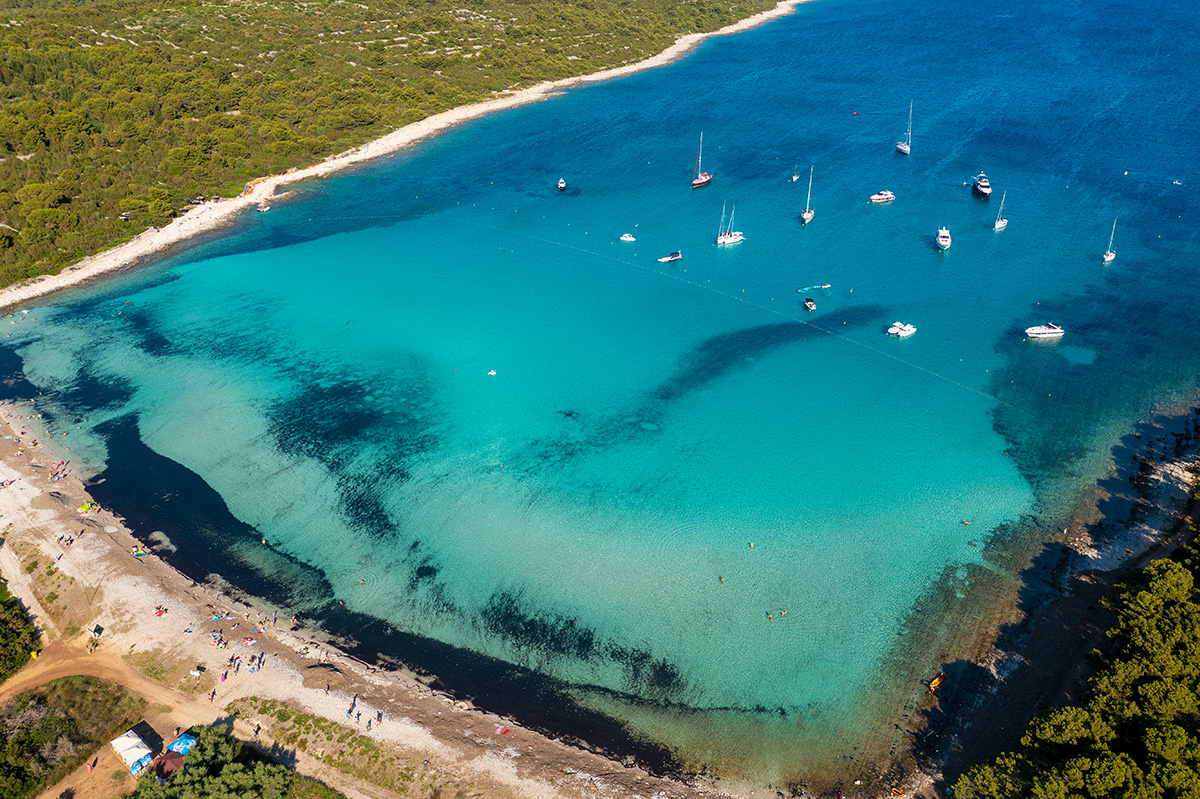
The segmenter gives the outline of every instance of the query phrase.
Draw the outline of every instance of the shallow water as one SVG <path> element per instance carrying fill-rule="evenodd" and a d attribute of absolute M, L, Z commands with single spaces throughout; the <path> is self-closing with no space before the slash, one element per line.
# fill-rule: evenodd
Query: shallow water
<path fill-rule="evenodd" d="M 552 677 L 555 721 L 542 684 L 502 681 L 503 707 L 552 728 L 589 714 L 598 745 L 668 747 L 678 763 L 755 781 L 781 782 L 886 752 L 963 616 L 980 613 L 990 592 L 964 593 L 971 567 L 1006 570 L 982 555 L 993 529 L 1018 529 L 1018 548 L 1038 541 L 1111 466 L 1110 447 L 1154 407 L 1196 396 L 1200 338 L 1192 297 L 1200 293 L 1195 211 L 1198 87 L 1178 77 L 1200 73 L 1194 18 L 1176 6 L 1001 4 L 965 13 L 948 3 L 821 0 L 759 30 L 708 42 L 680 63 L 483 119 L 354 173 L 308 184 L 301 196 L 150 268 L 46 301 L 13 319 L 8 340 L 79 466 L 103 481 L 96 489 L 143 534 L 164 531 L 194 571 L 226 575 L 373 649 L 437 671 L 444 684 L 488 697 L 476 670 Z M 726 202 L 747 241 L 720 251 L 712 243 Z M 940 591 L 977 604 L 935 617 L 913 618 Z M 1023 341 L 1023 328 L 1053 320 L 1070 331 L 1060 343 Z M 701 129 L 712 186 L 687 187 Z M 997 196 L 977 200 L 964 182 L 983 168 Z M 914 100 L 913 155 L 895 153 Z M 896 318 L 920 329 L 905 341 L 883 335 Z M 812 163 L 814 222 L 799 226 Z M 899 196 L 891 206 L 868 206 L 866 196 L 887 187 Z M 1115 216 L 1117 261 L 1099 264 Z M 939 224 L 955 237 L 945 254 L 932 243 Z M 1009 229 L 991 230 L 1002 191 Z M 673 249 L 685 260 L 658 264 Z"/>

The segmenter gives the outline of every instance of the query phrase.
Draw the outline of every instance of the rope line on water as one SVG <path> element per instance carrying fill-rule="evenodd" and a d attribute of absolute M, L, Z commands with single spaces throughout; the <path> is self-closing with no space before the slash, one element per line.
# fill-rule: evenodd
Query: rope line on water
<path fill-rule="evenodd" d="M 709 285 L 703 284 L 677 274 L 564 242 L 467 220 L 458 220 L 463 223 L 501 234 L 513 235 L 609 261 L 691 286 L 803 325 L 896 362 L 1005 407 L 1013 407 L 1011 404 L 991 394 L 972 387 L 941 373 L 893 354 L 834 330 L 823 327 L 802 317 L 790 314 Z M 359 219 L 416 219 L 438 217 L 439 213 L 425 214 L 368 215 L 314 217 L 308 221 L 343 221 Z"/>
<path fill-rule="evenodd" d="M 527 239 L 578 252 L 637 269 L 685 284 L 778 316 L 789 321 L 796 322 L 891 360 L 1006 407 L 1013 407 L 1010 403 L 924 366 L 910 361 L 839 332 L 821 326 L 805 319 L 708 285 L 702 284 L 680 275 L 567 243 L 470 221 L 462 220 L 469 224 L 495 232 L 510 235 L 517 235 Z"/>

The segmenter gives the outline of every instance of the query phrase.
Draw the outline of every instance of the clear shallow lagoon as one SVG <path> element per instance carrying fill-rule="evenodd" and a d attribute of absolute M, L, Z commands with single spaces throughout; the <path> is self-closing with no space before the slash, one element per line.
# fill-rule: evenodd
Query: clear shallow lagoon
<path fill-rule="evenodd" d="M 1003 550 L 1033 551 L 1111 466 L 1110 448 L 1154 408 L 1195 398 L 1200 352 L 1195 155 L 1200 149 L 1200 52 L 1193 15 L 1178 6 L 999 4 L 964 11 L 952 3 L 821 0 L 761 29 L 707 43 L 680 63 L 481 120 L 354 173 L 307 185 L 303 195 L 162 263 L 40 304 L 4 340 L 70 440 L 75 463 L 103 480 L 95 489 L 143 534 L 165 532 L 193 572 L 221 574 L 375 650 L 436 671 L 446 686 L 472 691 L 488 682 L 454 663 L 487 664 L 505 698 L 478 698 L 562 730 L 575 714 L 614 718 L 623 731 L 580 722 L 598 745 L 664 745 L 678 762 L 756 781 L 781 782 L 886 751 L 955 637 L 957 619 L 985 616 L 997 592 L 966 589 L 978 573 L 1012 582 Z M 735 205 L 745 244 L 719 251 L 713 244 L 723 204 Z M 1058 345 L 1023 341 L 1023 328 L 1053 320 L 1070 331 Z M 712 186 L 687 187 L 701 129 Z M 979 201 L 963 182 L 984 169 L 997 195 Z M 534 694 L 513 673 L 554 677 L 554 694 Z M 914 100 L 913 155 L 895 153 Z M 811 162 L 815 221 L 799 226 Z M 903 342 L 883 335 L 896 318 L 920 329 Z M 899 196 L 891 206 L 868 206 L 866 196 L 887 187 Z M 1117 261 L 1099 264 L 1115 216 Z M 945 254 L 932 241 L 939 224 L 955 237 Z M 991 229 L 1004 190 L 1009 229 Z M 674 249 L 684 261 L 656 263 Z"/>

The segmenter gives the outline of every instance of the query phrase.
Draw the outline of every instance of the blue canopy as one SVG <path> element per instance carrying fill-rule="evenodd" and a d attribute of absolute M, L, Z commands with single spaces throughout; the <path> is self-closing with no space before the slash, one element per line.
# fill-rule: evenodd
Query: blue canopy
<path fill-rule="evenodd" d="M 197 739 L 193 736 L 185 733 L 172 742 L 167 746 L 167 750 L 177 752 L 183 755 L 187 755 L 196 743 Z"/>

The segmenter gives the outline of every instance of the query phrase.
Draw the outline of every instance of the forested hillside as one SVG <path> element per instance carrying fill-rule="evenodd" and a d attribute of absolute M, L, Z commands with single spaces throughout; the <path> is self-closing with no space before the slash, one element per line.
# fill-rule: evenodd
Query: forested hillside
<path fill-rule="evenodd" d="M 569 4 L 544 0 L 508 0 L 467 6 L 445 0 L 272 2 L 194 2 L 18 0 L 0 18 L 0 285 L 58 269 L 167 220 L 195 196 L 238 195 L 249 179 L 314 162 L 425 116 L 490 96 L 493 92 L 637 61 L 665 48 L 682 33 L 712 30 L 775 5 L 771 0 L 583 0 Z"/>
<path fill-rule="evenodd" d="M 1110 600 L 1120 616 L 1110 633 L 1117 645 L 1111 656 L 1094 655 L 1098 667 L 1089 684 L 1086 704 L 1056 709 L 1033 721 L 1021 742 L 1021 749 L 971 769 L 955 786 L 958 799 L 1016 799 L 1022 797 L 1113 799 L 1179 799 L 1200 797 L 1200 591 L 1195 580 L 1200 571 L 1200 555 L 1194 543 L 1180 560 L 1159 560 L 1133 577 Z"/>

